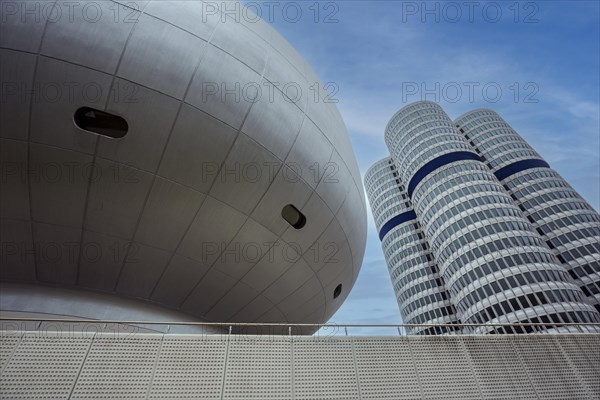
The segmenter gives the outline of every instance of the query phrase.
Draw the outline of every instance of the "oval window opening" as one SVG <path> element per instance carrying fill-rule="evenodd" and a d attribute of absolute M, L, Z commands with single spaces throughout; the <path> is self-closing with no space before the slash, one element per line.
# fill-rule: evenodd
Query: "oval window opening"
<path fill-rule="evenodd" d="M 341 294 L 342 290 L 342 284 L 339 284 L 335 289 L 333 294 L 333 298 L 336 299 Z"/>
<path fill-rule="evenodd" d="M 74 121 L 77 126 L 81 129 L 90 132 L 116 139 L 124 137 L 128 131 L 128 123 L 121 117 L 101 111 L 87 107 L 82 107 L 75 112 Z"/>
<path fill-rule="evenodd" d="M 306 218 L 297 208 L 290 204 L 287 204 L 282 210 L 281 215 L 292 227 L 296 229 L 300 229 L 304 227 L 306 223 Z"/>

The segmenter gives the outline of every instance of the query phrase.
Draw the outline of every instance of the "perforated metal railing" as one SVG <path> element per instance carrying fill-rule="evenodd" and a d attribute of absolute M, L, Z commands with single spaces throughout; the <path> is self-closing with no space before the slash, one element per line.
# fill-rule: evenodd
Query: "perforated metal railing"
<path fill-rule="evenodd" d="M 417 335 L 406 334 L 413 326 L 353 324 L 343 325 L 235 324 L 191 323 L 208 329 L 214 334 L 193 334 L 133 333 L 128 329 L 168 324 L 173 327 L 188 326 L 188 322 L 100 321 L 58 319 L 43 321 L 36 319 L 11 318 L 2 320 L 4 329 L 0 331 L 0 399 L 216 399 L 262 400 L 301 399 L 309 400 L 352 399 L 547 399 L 600 399 L 600 334 L 587 333 L 598 324 L 549 326 L 543 324 L 493 325 L 493 327 L 528 326 L 544 330 L 530 334 L 481 335 L 477 334 Z M 355 336 L 355 329 L 391 329 L 395 336 Z M 302 327 L 321 328 L 315 336 L 305 336 L 296 334 Z M 258 334 L 257 329 L 284 332 L 278 335 Z M 25 331 L 16 329 L 19 324 L 30 324 Z M 115 326 L 125 328 L 123 332 L 114 332 Z M 244 332 L 243 328 L 254 328 L 253 332 Z M 459 328 L 474 328 L 468 324 Z"/>

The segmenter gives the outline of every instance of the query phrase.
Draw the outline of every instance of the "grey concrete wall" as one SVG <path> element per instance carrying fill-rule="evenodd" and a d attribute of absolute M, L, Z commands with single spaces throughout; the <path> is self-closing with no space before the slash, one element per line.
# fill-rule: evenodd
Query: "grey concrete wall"
<path fill-rule="evenodd" d="M 590 334 L 548 335 L 520 335 L 397 337 L 307 337 L 204 335 L 119 334 L 103 333 L 54 333 L 3 331 L 0 340 L 0 399 L 258 399 L 557 399 L 600 399 L 600 335 Z"/>

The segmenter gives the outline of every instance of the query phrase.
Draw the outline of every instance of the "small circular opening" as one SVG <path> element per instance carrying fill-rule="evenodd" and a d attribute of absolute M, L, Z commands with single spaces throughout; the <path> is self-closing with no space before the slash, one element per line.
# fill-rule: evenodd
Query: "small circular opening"
<path fill-rule="evenodd" d="M 333 294 L 333 298 L 336 299 L 341 294 L 342 290 L 342 284 L 340 283 L 335 289 Z"/>
<path fill-rule="evenodd" d="M 292 227 L 296 229 L 300 229 L 304 227 L 306 223 L 306 218 L 296 207 L 291 204 L 288 204 L 282 209 L 281 214 L 284 220 L 289 223 Z"/>

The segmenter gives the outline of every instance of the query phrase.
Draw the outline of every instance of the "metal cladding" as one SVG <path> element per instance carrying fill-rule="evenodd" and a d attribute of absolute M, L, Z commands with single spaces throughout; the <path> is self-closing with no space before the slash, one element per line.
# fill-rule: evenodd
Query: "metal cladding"
<path fill-rule="evenodd" d="M 363 259 L 366 236 L 366 211 L 359 171 L 343 120 L 320 83 L 314 72 L 284 38 L 259 18 L 237 18 L 216 8 L 220 4 L 195 1 L 78 2 L 73 11 L 44 12 L 46 2 L 39 2 L 40 12 L 30 11 L 28 2 L 18 3 L 3 15 L 0 42 L 3 100 L 0 122 L 2 160 L 1 219 L 2 256 L 0 278 L 11 287 L 13 311 L 35 312 L 27 298 L 40 286 L 64 289 L 108 293 L 117 305 L 123 296 L 211 321 L 320 323 L 326 321 L 340 306 L 354 284 Z M 94 296 L 75 311 L 80 316 L 93 318 L 104 309 Z M 55 314 L 69 314 L 68 298 L 56 303 Z M 95 19 L 81 10 L 88 5 L 96 10 Z M 17 288 L 27 288 L 19 302 Z"/>
<path fill-rule="evenodd" d="M 386 128 L 385 139 L 392 157 L 378 162 L 367 173 L 365 179 L 368 194 L 394 285 L 403 318 L 420 323 L 439 323 L 457 319 L 463 323 L 511 323 L 522 322 L 583 323 L 600 321 L 598 300 L 600 216 L 503 121 L 494 113 L 482 109 L 468 114 L 453 123 L 438 104 L 424 101 L 408 105 L 395 114 Z M 490 327 L 477 329 L 483 333 L 495 330 Z"/>

